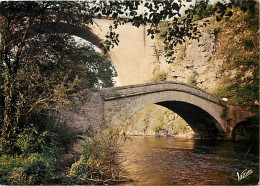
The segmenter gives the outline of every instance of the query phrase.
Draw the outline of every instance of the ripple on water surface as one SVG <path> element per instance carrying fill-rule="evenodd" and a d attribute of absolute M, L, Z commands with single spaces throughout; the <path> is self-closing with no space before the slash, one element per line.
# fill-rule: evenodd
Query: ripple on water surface
<path fill-rule="evenodd" d="M 237 184 L 257 184 L 259 179 L 259 159 L 258 155 L 259 149 L 258 144 L 252 145 L 249 151 L 250 145 L 236 142 L 226 141 L 204 140 L 183 139 L 173 138 L 137 137 L 133 137 L 133 139 L 126 147 L 124 155 L 126 159 L 124 165 L 130 178 L 134 180 L 131 184 L 184 184 L 220 184 L 224 185 Z M 252 169 L 253 173 L 239 182 L 238 181 L 237 172 L 241 173 L 244 169 Z"/>

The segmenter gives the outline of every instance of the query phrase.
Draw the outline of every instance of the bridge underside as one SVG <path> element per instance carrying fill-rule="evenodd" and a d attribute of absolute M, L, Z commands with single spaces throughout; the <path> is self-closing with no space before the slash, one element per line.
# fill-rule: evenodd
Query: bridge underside
<path fill-rule="evenodd" d="M 180 116 L 188 123 L 195 133 L 196 134 L 197 134 L 202 138 L 223 138 L 225 137 L 225 133 L 219 128 L 219 124 L 212 116 L 202 109 L 192 104 L 187 103 L 178 101 L 167 101 L 165 102 L 156 103 L 156 104 L 167 108 L 178 114 Z"/>

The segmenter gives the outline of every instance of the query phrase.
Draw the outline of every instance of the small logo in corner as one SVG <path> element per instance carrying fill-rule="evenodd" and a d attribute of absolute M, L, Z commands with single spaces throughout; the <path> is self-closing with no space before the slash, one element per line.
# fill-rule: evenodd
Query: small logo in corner
<path fill-rule="evenodd" d="M 253 170 L 251 169 L 245 169 L 240 175 L 237 171 L 238 181 L 240 181 L 248 176 L 253 173 Z M 258 184 L 259 186 L 259 183 Z"/>

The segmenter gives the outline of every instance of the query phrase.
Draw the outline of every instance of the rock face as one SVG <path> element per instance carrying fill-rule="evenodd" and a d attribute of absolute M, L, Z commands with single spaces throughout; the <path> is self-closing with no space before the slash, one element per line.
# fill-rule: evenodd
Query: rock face
<path fill-rule="evenodd" d="M 150 81 L 155 73 L 160 72 L 164 72 L 168 74 L 167 80 L 174 80 L 179 82 L 188 83 L 191 79 L 195 80 L 192 84 L 204 89 L 211 90 L 218 84 L 218 78 L 216 74 L 219 66 L 221 66 L 222 62 L 213 58 L 216 47 L 216 40 L 214 30 L 209 23 L 206 27 L 200 26 L 201 35 L 199 40 L 194 39 L 190 40 L 187 39 L 185 44 L 178 46 L 178 51 L 175 55 L 176 59 L 172 64 L 167 64 L 164 58 L 164 45 L 162 40 L 158 37 L 152 40 L 147 34 L 147 27 L 141 25 L 138 29 L 128 24 L 118 26 L 117 32 L 119 35 L 120 43 L 109 51 L 109 54 L 118 74 L 116 81 L 116 86 L 121 86 L 145 83 Z M 102 20 L 95 20 L 99 27 L 93 26 L 92 31 L 101 38 L 104 39 L 112 20 Z"/>
<path fill-rule="evenodd" d="M 218 86 L 220 80 L 217 74 L 219 68 L 222 64 L 222 60 L 218 60 L 214 57 L 216 49 L 216 38 L 213 30 L 209 24 L 205 27 L 200 27 L 201 36 L 200 36 L 199 40 L 195 39 L 190 40 L 186 39 L 186 43 L 178 47 L 178 51 L 175 55 L 176 59 L 173 63 L 167 64 L 165 58 L 164 60 L 163 44 L 161 40 L 157 39 L 153 48 L 156 59 L 153 64 L 155 73 L 164 72 L 167 74 L 167 80 L 172 80 L 197 86 L 210 92 Z M 188 124 L 180 117 L 175 117 L 174 113 L 168 114 L 164 122 L 160 121 L 161 114 L 168 111 L 163 108 L 155 105 L 143 109 L 132 117 L 132 121 L 133 127 L 131 128 L 132 132 L 129 134 L 136 135 L 155 135 L 164 136 L 181 135 L 182 133 L 186 133 L 188 137 L 192 137 L 193 132 L 188 130 L 183 132 L 181 128 L 189 128 Z M 163 123 L 162 127 L 157 127 L 159 123 Z M 149 120 L 150 125 L 147 124 L 147 120 Z M 174 127 L 176 130 L 173 132 Z"/>
<path fill-rule="evenodd" d="M 164 46 L 163 41 L 159 38 L 152 40 L 146 34 L 146 29 L 143 25 L 139 28 L 134 28 L 130 25 L 126 25 L 119 27 L 117 31 L 120 36 L 120 44 L 110 51 L 110 56 L 119 76 L 117 79 L 117 86 L 122 85 L 128 85 L 149 82 L 156 73 L 164 72 L 167 75 L 166 80 L 172 80 L 197 86 L 210 92 L 215 89 L 219 82 L 219 78 L 217 72 L 222 64 L 221 60 L 217 60 L 214 56 L 216 48 L 216 40 L 213 28 L 208 24 L 206 27 L 200 26 L 201 35 L 199 39 L 187 40 L 185 44 L 178 46 L 178 51 L 175 55 L 176 59 L 173 63 L 167 64 L 165 59 L 163 50 Z M 175 126 L 177 121 L 176 117 L 168 117 L 164 121 L 162 127 L 157 127 L 161 113 L 165 112 L 165 108 L 157 106 L 152 106 L 139 112 L 132 117 L 132 123 L 133 123 L 130 134 L 135 135 L 176 135 L 172 130 Z M 97 20 L 103 30 L 99 30 L 98 28 L 93 28 L 94 32 L 102 38 L 103 38 L 106 33 L 111 20 Z"/>
<path fill-rule="evenodd" d="M 147 107 L 146 107 L 140 111 L 133 115 L 133 116 L 130 121 L 131 125 L 128 127 L 128 131 L 127 134 L 129 135 L 140 136 L 157 136 L 164 137 L 168 136 L 169 137 L 178 136 L 183 137 L 190 138 L 194 137 L 194 132 L 181 117 L 175 113 L 163 107 L 155 105 L 151 105 Z"/>
<path fill-rule="evenodd" d="M 204 28 L 201 28 L 201 38 L 200 36 L 199 40 L 195 39 L 189 40 L 186 53 L 186 64 L 191 66 L 196 67 L 204 66 L 208 64 L 211 58 L 214 53 L 215 49 L 215 36 L 213 31 L 211 30 L 207 31 L 206 32 Z"/>
<path fill-rule="evenodd" d="M 216 38 L 214 33 L 214 29 L 209 25 L 205 27 L 200 27 L 201 34 L 199 39 L 186 39 L 186 43 L 176 47 L 178 47 L 177 53 L 175 54 L 176 60 L 169 64 L 167 69 L 168 75 L 167 80 L 172 80 L 185 83 L 191 84 L 199 87 L 210 92 L 214 90 L 218 84 L 219 84 L 220 80 L 217 73 L 223 62 L 215 57 L 216 45 Z M 166 63 L 163 56 L 158 63 L 162 64 Z M 163 66 L 162 69 L 166 69 Z"/>

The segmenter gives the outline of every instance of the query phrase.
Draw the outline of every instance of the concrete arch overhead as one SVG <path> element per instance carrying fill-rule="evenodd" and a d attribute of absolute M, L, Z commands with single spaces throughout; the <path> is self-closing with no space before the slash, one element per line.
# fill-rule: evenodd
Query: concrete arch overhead
<path fill-rule="evenodd" d="M 66 33 L 70 35 L 74 35 L 79 37 L 90 42 L 94 45 L 98 47 L 100 50 L 105 51 L 105 48 L 102 41 L 103 41 L 101 38 L 94 33 L 93 32 L 89 27 L 85 26 L 79 26 L 67 23 L 59 22 L 48 22 L 40 25 L 41 26 L 37 25 L 32 26 L 32 29 L 29 35 L 34 35 L 35 31 L 39 32 L 40 33 Z"/>
<path fill-rule="evenodd" d="M 181 116 L 201 137 L 211 138 L 226 137 L 230 139 L 232 130 L 237 123 L 244 120 L 246 116 L 245 112 L 243 112 L 241 108 L 233 105 L 228 105 L 224 106 L 221 100 L 215 96 L 208 93 L 198 88 L 186 84 L 175 82 L 161 82 L 159 83 L 152 83 L 104 89 L 97 93 L 96 96 L 100 97 L 101 103 L 93 109 L 90 109 L 103 113 L 103 118 L 109 123 L 111 122 L 117 124 L 124 122 L 132 116 L 137 111 L 151 104 L 157 104 L 172 110 Z M 229 107 L 225 117 L 222 116 L 224 107 Z"/>

